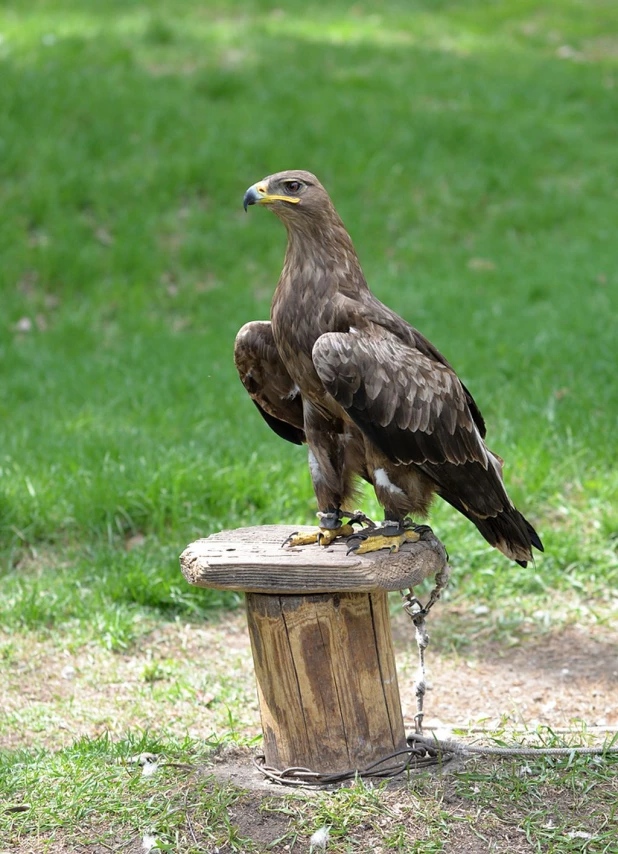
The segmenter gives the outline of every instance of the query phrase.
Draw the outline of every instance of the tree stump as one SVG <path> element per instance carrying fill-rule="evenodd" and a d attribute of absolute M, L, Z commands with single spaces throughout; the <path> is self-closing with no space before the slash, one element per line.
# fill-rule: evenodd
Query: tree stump
<path fill-rule="evenodd" d="M 300 766 L 329 774 L 366 767 L 406 745 L 390 626 L 387 592 L 412 587 L 443 569 L 447 559 L 444 547 L 431 532 L 424 533 L 419 543 L 405 543 L 398 554 L 383 552 L 348 556 L 346 542 L 337 542 L 326 548 L 315 545 L 281 549 L 282 542 L 294 531 L 312 531 L 311 527 L 265 526 L 221 532 L 190 544 L 180 557 L 184 577 L 192 585 L 244 592 L 261 715 L 266 765 L 281 769 Z"/>

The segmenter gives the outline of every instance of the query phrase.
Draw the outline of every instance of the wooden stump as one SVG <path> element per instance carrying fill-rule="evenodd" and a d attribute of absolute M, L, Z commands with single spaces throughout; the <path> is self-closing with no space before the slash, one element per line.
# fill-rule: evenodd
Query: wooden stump
<path fill-rule="evenodd" d="M 364 767 L 406 746 L 390 627 L 387 591 L 407 588 L 442 570 L 447 560 L 444 548 L 431 532 L 417 543 L 405 544 L 396 556 L 385 552 L 347 556 L 344 541 L 325 548 L 313 545 L 296 548 L 280 548 L 291 531 L 313 529 L 284 526 L 268 526 L 225 531 L 191 544 L 181 555 L 181 568 L 189 584 L 245 592 L 248 622 L 259 697 L 266 764 L 281 769 L 296 765 L 331 774 Z"/>
<path fill-rule="evenodd" d="M 313 594 L 306 596 L 277 596 L 247 593 L 247 609 L 264 737 L 264 750 L 267 763 L 280 769 L 297 765 L 331 772 L 363 767 L 373 761 L 379 749 L 385 754 L 406 746 L 390 631 L 387 595 L 383 590 L 372 593 Z"/>

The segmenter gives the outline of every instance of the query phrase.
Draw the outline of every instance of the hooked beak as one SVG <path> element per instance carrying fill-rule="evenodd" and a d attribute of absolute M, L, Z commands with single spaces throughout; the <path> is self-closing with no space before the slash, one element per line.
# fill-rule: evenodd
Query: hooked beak
<path fill-rule="evenodd" d="M 296 204 L 300 203 L 300 198 L 291 196 L 284 195 L 268 194 L 266 184 L 262 183 L 258 183 L 251 186 L 246 192 L 243 199 L 243 207 L 246 212 L 249 205 L 260 204 L 267 204 L 276 201 L 281 201 Z"/>

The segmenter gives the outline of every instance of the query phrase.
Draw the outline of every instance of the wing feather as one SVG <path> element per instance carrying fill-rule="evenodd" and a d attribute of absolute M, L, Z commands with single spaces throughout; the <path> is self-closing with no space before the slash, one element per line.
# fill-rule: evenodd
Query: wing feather
<path fill-rule="evenodd" d="M 316 370 L 326 389 L 370 439 L 393 461 L 400 464 L 435 465 L 450 463 L 458 465 L 474 462 L 486 469 L 488 464 L 487 452 L 477 422 L 477 418 L 469 403 L 469 395 L 450 366 L 433 358 L 416 347 L 381 328 L 377 329 L 370 324 L 361 332 L 324 333 L 315 343 L 312 355 Z"/>
<path fill-rule="evenodd" d="M 234 353 L 235 363 L 242 383 L 266 422 L 277 435 L 295 444 L 302 444 L 305 440 L 302 397 L 298 388 L 290 376 L 280 357 L 273 338 L 270 321 L 255 321 L 244 325 L 236 337 Z"/>

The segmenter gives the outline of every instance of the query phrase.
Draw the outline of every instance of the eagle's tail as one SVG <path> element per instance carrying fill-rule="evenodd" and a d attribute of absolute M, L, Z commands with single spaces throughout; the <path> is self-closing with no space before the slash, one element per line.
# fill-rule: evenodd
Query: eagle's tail
<path fill-rule="evenodd" d="M 475 517 L 471 514 L 469 516 L 485 539 L 505 555 L 516 562 L 521 566 L 525 567 L 528 561 L 533 559 L 532 546 L 542 552 L 544 548 L 539 536 L 535 529 L 515 507 L 509 507 L 494 517 L 482 518 Z"/>
<path fill-rule="evenodd" d="M 512 504 L 496 515 L 483 518 L 476 515 L 456 499 L 441 492 L 443 498 L 471 521 L 472 521 L 485 539 L 507 557 L 525 567 L 528 561 L 533 560 L 532 546 L 543 553 L 544 549 L 541 539 L 535 529 Z"/>

